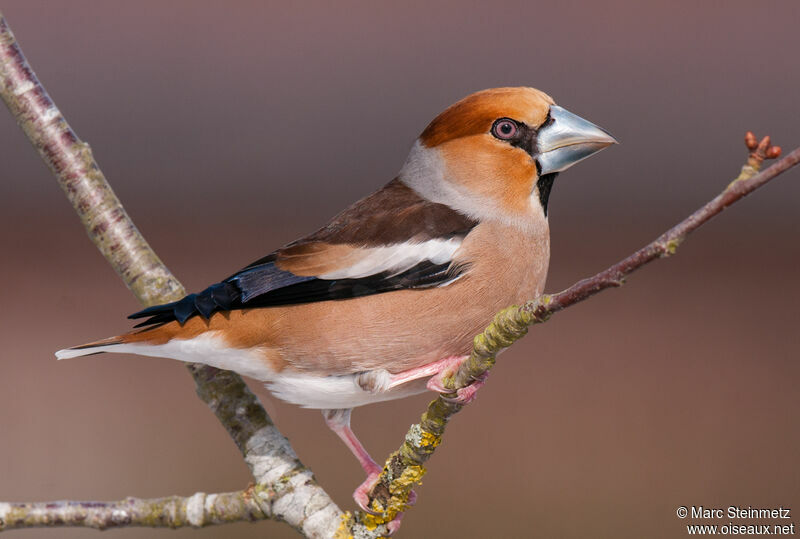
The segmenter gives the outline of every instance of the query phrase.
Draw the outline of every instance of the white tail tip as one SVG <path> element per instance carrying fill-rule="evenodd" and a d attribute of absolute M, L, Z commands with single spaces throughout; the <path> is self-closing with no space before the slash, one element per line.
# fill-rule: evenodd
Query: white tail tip
<path fill-rule="evenodd" d="M 84 351 L 82 350 L 63 349 L 56 352 L 55 355 L 58 360 L 67 359 L 83 355 Z"/>
<path fill-rule="evenodd" d="M 55 355 L 58 360 L 67 359 L 100 353 L 105 352 L 108 347 L 104 346 L 102 347 L 97 347 L 74 349 L 65 349 L 57 351 Z"/>

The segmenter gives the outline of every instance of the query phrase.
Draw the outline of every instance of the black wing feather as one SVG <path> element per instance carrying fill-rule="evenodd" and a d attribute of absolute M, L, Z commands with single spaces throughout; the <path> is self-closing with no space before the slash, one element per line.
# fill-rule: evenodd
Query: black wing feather
<path fill-rule="evenodd" d="M 439 286 L 455 279 L 465 270 L 465 266 L 455 267 L 449 263 L 440 264 L 424 261 L 403 272 L 399 273 L 384 272 L 362 278 L 330 280 L 298 276 L 278 268 L 271 262 L 250 268 L 208 288 L 199 293 L 191 294 L 176 302 L 151 307 L 130 315 L 129 319 L 148 318 L 134 327 L 140 327 L 161 324 L 175 320 L 181 323 L 198 314 L 207 319 L 215 312 L 251 308 L 287 305 L 352 298 L 396 290 Z"/>
<path fill-rule="evenodd" d="M 298 276 L 288 271 L 282 270 L 276 266 L 274 260 L 255 266 L 251 265 L 235 275 L 230 277 L 225 281 L 233 284 L 238 287 L 242 294 L 241 298 L 243 302 L 248 302 L 253 298 L 271 291 L 316 279 L 312 276 Z"/>
<path fill-rule="evenodd" d="M 191 294 L 176 302 L 148 308 L 131 315 L 131 319 L 147 318 L 135 327 L 161 324 L 176 320 L 182 323 L 197 314 L 209 319 L 214 312 L 352 298 L 402 289 L 424 288 L 442 285 L 457 278 L 466 268 L 448 263 L 440 264 L 424 261 L 400 273 L 385 272 L 360 278 L 331 280 L 322 279 L 312 276 L 299 276 L 276 267 L 280 251 L 276 251 L 250 264 L 237 273 L 197 294 Z M 289 248 L 300 244 L 317 242 L 367 247 L 375 247 L 401 243 L 413 238 L 418 241 L 464 237 L 477 225 L 477 221 L 446 206 L 426 200 L 396 178 L 380 190 L 359 201 L 338 215 L 327 225 L 316 232 L 285 247 Z"/>

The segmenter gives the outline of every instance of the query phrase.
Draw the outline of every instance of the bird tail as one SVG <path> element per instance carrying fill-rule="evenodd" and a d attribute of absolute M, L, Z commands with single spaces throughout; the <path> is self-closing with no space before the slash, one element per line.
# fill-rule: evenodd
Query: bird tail
<path fill-rule="evenodd" d="M 55 354 L 57 359 L 65 359 L 107 352 L 119 351 L 113 349 L 117 346 L 126 343 L 122 335 L 108 338 L 57 351 Z"/>

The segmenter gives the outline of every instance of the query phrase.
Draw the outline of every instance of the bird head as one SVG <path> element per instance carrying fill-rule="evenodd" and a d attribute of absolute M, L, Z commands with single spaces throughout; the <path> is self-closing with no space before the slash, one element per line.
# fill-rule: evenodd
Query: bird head
<path fill-rule="evenodd" d="M 416 141 L 400 174 L 400 179 L 429 200 L 447 205 L 479 220 L 500 220 L 526 226 L 531 220 L 546 214 L 550 191 L 555 175 L 617 141 L 605 130 L 555 104 L 550 96 L 533 88 L 515 87 L 483 90 L 466 97 L 445 110 L 431 122 Z"/>

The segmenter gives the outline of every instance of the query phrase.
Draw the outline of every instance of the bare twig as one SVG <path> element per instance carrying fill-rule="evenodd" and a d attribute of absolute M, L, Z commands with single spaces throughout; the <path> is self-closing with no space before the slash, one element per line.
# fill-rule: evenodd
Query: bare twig
<path fill-rule="evenodd" d="M 130 219 L 93 158 L 89 145 L 81 141 L 70 127 L 28 64 L 5 19 L 0 12 L 0 95 L 36 150 L 56 177 L 83 222 L 89 236 L 136 297 L 146 306 L 183 298 L 185 290 L 152 250 Z M 274 497 L 252 499 L 260 502 L 262 518 L 283 519 L 309 537 L 329 537 L 338 524 L 341 512 L 316 482 L 311 473 L 297 458 L 288 441 L 275 427 L 258 401 L 237 374 L 202 365 L 190 365 L 189 369 L 195 380 L 198 394 L 212 409 L 236 442 L 251 469 L 258 486 L 257 492 L 278 492 Z M 40 517 L 17 519 L 25 525 L 52 525 L 60 521 L 56 511 L 67 506 L 54 506 L 52 518 L 41 515 L 50 504 L 36 505 L 18 504 L 13 506 L 18 514 L 28 508 Z M 160 500 L 139 500 L 139 504 L 162 507 Z M 247 519 L 256 513 L 248 512 Z"/>
<path fill-rule="evenodd" d="M 626 276 L 652 261 L 674 254 L 687 235 L 720 213 L 726 208 L 800 162 L 800 147 L 762 172 L 757 173 L 763 160 L 779 157 L 781 149 L 771 144 L 768 136 L 758 143 L 752 133 L 747 133 L 746 144 L 751 153 L 739 176 L 715 198 L 649 244 L 595 276 L 582 280 L 564 291 L 551 295 L 544 295 L 521 306 L 512 306 L 500 312 L 489 327 L 474 339 L 474 347 L 470 357 L 454 374 L 443 381 L 446 387 L 454 392 L 439 397 L 430 403 L 420 422 L 411 426 L 401 447 L 389 457 L 379 480 L 370 495 L 371 507 L 378 514 L 350 513 L 343 526 L 372 526 L 389 521 L 398 513 L 407 509 L 408 496 L 415 485 L 419 484 L 425 472 L 424 464 L 440 443 L 447 421 L 464 406 L 446 398 L 455 396 L 455 392 L 485 375 L 494 366 L 496 354 L 526 334 L 531 325 L 547 321 L 551 315 L 588 298 L 608 288 L 621 286 Z"/>
<path fill-rule="evenodd" d="M 179 299 L 185 295 L 185 291 L 148 245 L 126 213 L 93 158 L 88 144 L 81 141 L 70 127 L 29 66 L 6 21 L 0 13 L 0 94 L 14 117 L 57 180 L 81 219 L 90 238 L 138 299 L 146 306 Z"/>

